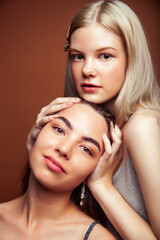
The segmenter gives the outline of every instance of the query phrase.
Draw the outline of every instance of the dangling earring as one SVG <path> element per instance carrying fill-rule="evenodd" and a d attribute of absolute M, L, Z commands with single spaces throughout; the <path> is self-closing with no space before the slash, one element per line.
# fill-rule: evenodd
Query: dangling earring
<path fill-rule="evenodd" d="M 80 206 L 83 206 L 84 202 L 85 195 L 86 187 L 86 182 L 84 182 L 82 187 L 81 190 L 80 201 L 81 199 L 80 204 Z"/>

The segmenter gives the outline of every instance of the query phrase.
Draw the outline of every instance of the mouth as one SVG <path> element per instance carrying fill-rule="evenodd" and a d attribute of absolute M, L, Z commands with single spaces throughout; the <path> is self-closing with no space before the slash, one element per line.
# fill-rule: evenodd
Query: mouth
<path fill-rule="evenodd" d="M 54 159 L 54 157 L 46 155 L 44 155 L 45 161 L 48 168 L 53 171 L 57 173 L 65 173 L 65 171 L 63 167 L 60 162 L 59 162 Z"/>
<path fill-rule="evenodd" d="M 94 84 L 88 83 L 84 83 L 82 84 L 81 85 L 82 89 L 87 92 L 92 92 L 97 90 L 103 87 Z"/>

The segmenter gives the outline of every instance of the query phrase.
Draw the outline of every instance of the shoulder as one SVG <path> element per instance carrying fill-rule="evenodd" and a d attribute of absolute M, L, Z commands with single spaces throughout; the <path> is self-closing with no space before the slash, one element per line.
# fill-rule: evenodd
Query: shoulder
<path fill-rule="evenodd" d="M 124 128 L 123 132 L 124 136 L 124 140 L 131 141 L 135 139 L 138 140 L 138 138 L 143 139 L 144 139 L 148 136 L 158 136 L 160 132 L 160 112 L 155 111 L 151 110 L 139 110 L 135 112 L 131 118 L 127 123 Z"/>
<path fill-rule="evenodd" d="M 19 199 L 20 198 L 13 200 L 0 204 L 0 221 L 1 221 L 12 218 L 12 216 L 13 216 L 17 213 L 17 209 L 20 202 Z"/>
<path fill-rule="evenodd" d="M 97 223 L 93 228 L 89 236 L 89 239 L 91 240 L 95 240 L 99 239 L 104 240 L 108 239 L 112 240 L 116 240 L 116 239 L 111 232 L 109 232 L 106 228 L 101 225 L 102 224 Z"/>
<path fill-rule="evenodd" d="M 7 219 L 10 211 L 9 211 L 8 207 L 8 203 L 3 203 L 1 204 L 0 205 L 0 225 L 1 225 L 5 222 L 6 222 Z"/>
<path fill-rule="evenodd" d="M 5 203 L 1 203 L 0 206 L 0 219 L 1 221 L 4 217 L 4 216 L 8 215 L 11 210 L 12 203 L 11 202 L 7 202 Z"/>
<path fill-rule="evenodd" d="M 124 141 L 125 145 L 129 151 L 130 154 L 133 162 L 136 169 L 136 171 L 142 171 L 142 168 L 144 173 L 144 167 L 148 173 L 151 167 L 151 166 L 155 168 L 159 167 L 160 145 L 160 113 L 155 111 L 149 110 L 140 110 L 136 112 L 128 122 L 124 128 L 123 133 Z M 146 163 L 148 164 L 148 168 L 146 167 Z"/>

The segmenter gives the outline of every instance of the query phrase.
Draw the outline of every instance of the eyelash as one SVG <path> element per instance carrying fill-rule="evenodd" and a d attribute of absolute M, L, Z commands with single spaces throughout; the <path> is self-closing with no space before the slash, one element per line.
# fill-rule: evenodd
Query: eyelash
<path fill-rule="evenodd" d="M 102 54 L 100 54 L 100 57 L 101 59 L 106 60 L 110 59 L 111 57 L 113 57 L 111 54 L 108 54 L 108 53 L 102 53 Z M 104 56 L 105 56 L 105 57 Z M 103 58 L 104 57 L 104 58 Z M 107 58 L 106 58 L 107 57 Z"/>
<path fill-rule="evenodd" d="M 84 56 L 81 54 L 75 54 L 71 55 L 71 60 L 76 61 L 80 61 L 84 59 Z M 108 53 L 101 53 L 99 56 L 100 59 L 104 60 L 108 60 L 113 57 L 113 55 Z"/>
<path fill-rule="evenodd" d="M 91 156 L 93 156 L 93 155 L 89 148 L 85 146 L 82 146 L 84 152 L 85 152 Z M 86 149 L 88 151 L 85 151 L 85 147 Z"/>
<path fill-rule="evenodd" d="M 61 127 L 53 126 L 53 130 L 54 128 L 56 132 L 60 135 L 63 135 L 61 134 L 65 135 L 65 132 Z M 84 152 L 91 156 L 93 156 L 92 151 L 86 146 L 82 146 L 84 145 L 80 146 L 81 147 L 82 147 Z"/>
<path fill-rule="evenodd" d="M 71 59 L 74 61 L 80 61 L 85 58 L 83 56 L 82 54 L 73 54 L 72 56 L 71 54 Z"/>
<path fill-rule="evenodd" d="M 53 130 L 54 128 L 55 130 L 58 134 L 62 135 L 62 132 L 64 136 L 65 134 L 65 133 L 63 129 L 61 127 L 53 126 Z"/>

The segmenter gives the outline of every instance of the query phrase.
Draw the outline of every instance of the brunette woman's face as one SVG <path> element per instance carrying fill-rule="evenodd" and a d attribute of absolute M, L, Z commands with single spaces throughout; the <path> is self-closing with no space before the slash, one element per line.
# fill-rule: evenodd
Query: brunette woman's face
<path fill-rule="evenodd" d="M 127 62 L 126 54 L 123 43 L 120 37 L 105 27 L 97 23 L 92 24 L 92 25 L 80 28 L 75 30 L 71 36 L 71 42 L 69 51 L 71 63 L 71 72 L 78 92 L 80 96 L 86 100 L 97 103 L 103 103 L 108 101 L 115 97 L 119 92 L 124 82 L 125 78 L 125 74 Z"/>
<path fill-rule="evenodd" d="M 35 177 L 42 185 L 51 190 L 62 191 L 71 191 L 82 182 L 86 179 L 86 178 L 95 168 L 99 159 L 103 153 L 104 149 L 102 137 L 104 132 L 107 134 L 108 130 L 106 122 L 104 118 L 92 108 L 90 106 L 83 104 L 75 104 L 73 107 L 59 112 L 58 117 L 44 127 L 41 131 L 30 153 L 30 163 L 33 174 Z"/>

